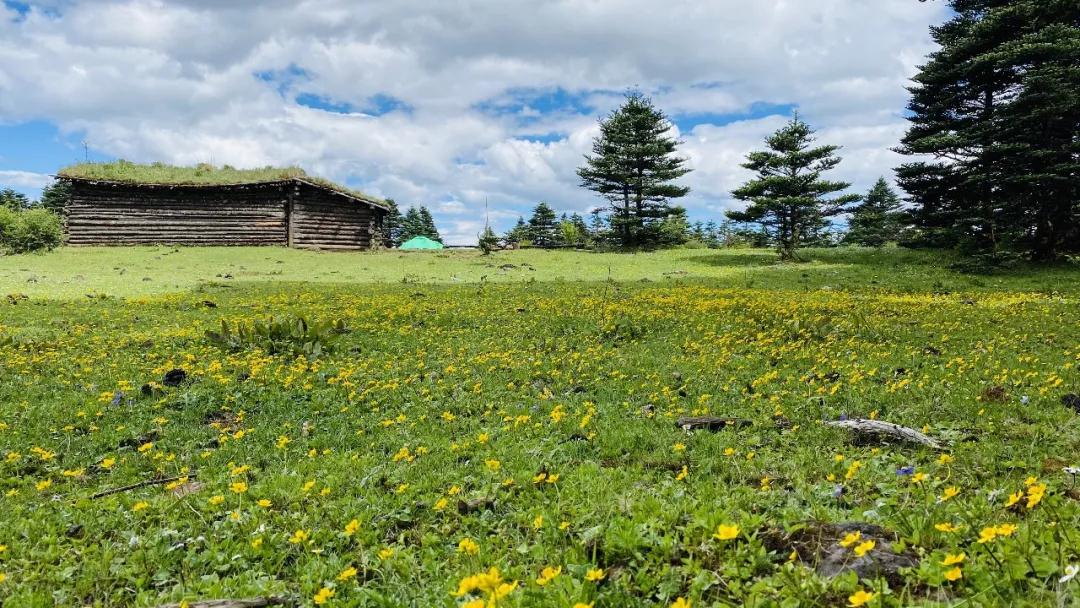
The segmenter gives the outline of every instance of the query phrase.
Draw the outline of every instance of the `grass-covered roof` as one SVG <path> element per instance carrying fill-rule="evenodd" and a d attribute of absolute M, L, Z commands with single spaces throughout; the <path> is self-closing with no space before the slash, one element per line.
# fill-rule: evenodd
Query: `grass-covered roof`
<path fill-rule="evenodd" d="M 121 160 L 113 162 L 98 163 L 92 162 L 75 164 L 61 169 L 57 175 L 61 178 L 142 185 L 174 185 L 219 186 L 253 184 L 284 181 L 296 179 L 319 185 L 355 197 L 382 205 L 382 200 L 318 177 L 310 176 L 300 167 L 267 167 L 255 169 L 237 169 L 227 165 L 220 167 L 207 164 L 192 166 L 177 166 L 160 163 L 142 164 Z"/>

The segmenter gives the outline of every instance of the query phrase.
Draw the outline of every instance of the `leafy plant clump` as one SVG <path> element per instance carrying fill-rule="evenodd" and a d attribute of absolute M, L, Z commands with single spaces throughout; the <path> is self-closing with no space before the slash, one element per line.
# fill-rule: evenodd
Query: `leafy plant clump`
<path fill-rule="evenodd" d="M 0 207 L 0 253 L 23 253 L 53 249 L 63 242 L 63 227 L 59 215 L 46 209 L 33 209 L 17 211 Z"/>
<path fill-rule="evenodd" d="M 350 331 L 346 323 L 341 319 L 325 322 L 310 323 L 304 317 L 271 317 L 267 320 L 239 321 L 232 323 L 222 319 L 220 331 L 206 331 L 206 337 L 211 343 L 233 352 L 248 351 L 257 349 L 272 355 L 302 356 L 312 358 L 332 350 L 339 336 Z"/>

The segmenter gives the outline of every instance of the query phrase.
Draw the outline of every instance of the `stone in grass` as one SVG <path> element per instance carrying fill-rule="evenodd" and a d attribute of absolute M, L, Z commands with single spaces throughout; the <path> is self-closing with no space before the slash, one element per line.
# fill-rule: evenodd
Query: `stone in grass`
<path fill-rule="evenodd" d="M 176 387 L 181 385 L 186 380 L 188 375 L 185 370 L 178 368 L 166 372 L 163 378 L 162 384 L 165 386 Z"/>
<path fill-rule="evenodd" d="M 901 570 L 918 567 L 919 559 L 911 549 L 896 552 L 893 545 L 897 539 L 895 534 L 878 525 L 861 522 L 824 523 L 810 522 L 790 532 L 776 529 L 767 530 L 762 536 L 765 546 L 781 555 L 786 555 L 794 551 L 800 560 L 810 565 L 822 576 L 830 578 L 852 571 L 861 579 L 885 578 L 891 586 L 903 585 Z M 873 548 L 861 556 L 856 555 L 853 547 L 843 547 L 840 543 L 847 535 L 856 532 L 860 535 L 858 543 L 874 541 Z"/>
<path fill-rule="evenodd" d="M 1075 411 L 1076 413 L 1080 414 L 1080 395 L 1073 393 L 1064 395 L 1061 399 L 1061 403 L 1065 406 Z"/>
<path fill-rule="evenodd" d="M 676 426 L 686 431 L 702 429 L 712 431 L 718 431 L 727 428 L 740 428 L 752 425 L 752 421 L 745 419 L 725 417 L 698 416 L 700 417 L 681 417 L 676 420 Z"/>

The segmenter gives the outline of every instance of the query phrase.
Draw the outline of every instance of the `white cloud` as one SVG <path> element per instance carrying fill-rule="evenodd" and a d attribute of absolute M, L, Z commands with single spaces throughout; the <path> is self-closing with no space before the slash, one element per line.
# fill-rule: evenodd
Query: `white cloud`
<path fill-rule="evenodd" d="M 899 162 L 890 151 L 902 131 L 906 80 L 930 47 L 928 25 L 944 18 L 942 4 L 897 0 L 712 0 L 463 0 L 454 3 L 435 0 L 241 0 L 70 0 L 20 16 L 0 5 L 0 122 L 45 120 L 82 135 L 102 154 L 133 159 L 190 163 L 210 160 L 240 166 L 295 164 L 400 201 L 427 203 L 453 240 L 472 241 L 483 225 L 483 204 L 488 199 L 501 230 L 540 199 L 561 211 L 587 211 L 598 200 L 577 187 L 576 170 L 595 130 L 595 118 L 617 104 L 619 92 L 634 86 L 647 90 L 670 115 L 739 114 L 758 102 L 796 105 L 824 141 L 845 145 L 846 159 L 836 174 L 863 187 Z M 725 125 L 700 124 L 683 135 L 694 172 L 686 178 L 694 193 L 684 201 L 693 214 L 715 214 L 732 204 L 728 192 L 743 178 L 742 157 L 782 121 L 776 117 L 757 117 Z M 298 106 L 293 99 L 303 92 L 356 108 L 357 114 L 339 114 Z M 376 95 L 399 100 L 407 109 L 377 112 Z M 528 90 L 565 91 L 557 100 L 529 99 Z M 485 111 L 481 105 L 494 100 L 508 111 Z M 521 141 L 521 135 L 546 135 L 541 141 Z"/>
<path fill-rule="evenodd" d="M 45 174 L 23 171 L 0 170 L 0 185 L 7 187 L 14 187 L 19 189 L 34 190 L 40 189 L 46 186 L 52 182 L 52 177 Z"/>

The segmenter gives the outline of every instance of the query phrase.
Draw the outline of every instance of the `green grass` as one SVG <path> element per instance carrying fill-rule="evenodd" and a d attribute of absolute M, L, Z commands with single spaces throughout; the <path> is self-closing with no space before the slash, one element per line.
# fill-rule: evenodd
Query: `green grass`
<path fill-rule="evenodd" d="M 1075 268 L 1027 269 L 982 278 L 956 274 L 940 256 L 922 251 L 811 250 L 809 264 L 778 264 L 764 251 L 669 251 L 638 255 L 562 252 L 325 254 L 277 249 L 92 248 L 0 259 L 0 336 L 0 603 L 13 606 L 155 606 L 168 602 L 281 595 L 306 606 L 464 606 L 490 597 L 483 589 L 455 596 L 493 566 L 511 587 L 497 606 L 668 606 L 685 597 L 696 606 L 845 606 L 856 592 L 874 593 L 870 606 L 953 605 L 1018 606 L 1075 605 L 1079 581 L 1057 582 L 1080 557 L 1080 489 L 1062 467 L 1080 464 L 1080 417 L 1060 400 L 1080 390 L 1080 275 Z M 948 444 L 947 454 L 902 444 L 862 444 L 821 422 L 865 415 L 915 427 Z M 273 317 L 345 322 L 349 331 L 290 338 L 286 327 L 269 337 L 210 340 L 204 332 Z M 822 553 L 855 563 L 854 547 L 875 538 L 871 561 L 901 551 L 918 564 L 886 577 L 823 574 Z M 674 424 L 677 416 L 707 414 L 748 418 L 748 428 L 686 433 Z M 829 526 L 851 521 L 881 526 L 846 549 Z M 93 499 L 95 493 L 154 478 L 190 477 L 177 487 L 149 486 Z M 946 581 L 945 555 L 961 553 L 961 579 Z M 314 340 L 328 351 L 312 361 L 293 355 Z M 179 367 L 189 374 L 180 386 L 162 386 L 163 375 Z M 716 538 L 721 525 L 737 527 L 735 539 Z M 984 528 L 1004 533 L 979 544 Z"/>
<path fill-rule="evenodd" d="M 220 167 L 204 164 L 193 166 L 177 166 L 160 163 L 142 164 L 121 160 L 113 162 L 97 162 L 78 163 L 61 169 L 58 173 L 59 177 L 134 184 L 214 186 L 248 184 L 281 181 L 299 178 L 350 194 L 378 201 L 367 195 L 318 177 L 308 175 L 301 167 L 268 167 L 252 169 L 238 169 L 228 166 Z"/>
<path fill-rule="evenodd" d="M 949 269 L 952 259 L 942 253 L 887 249 L 808 250 L 809 264 L 779 264 L 773 252 L 762 250 L 673 250 L 641 254 L 530 250 L 508 251 L 486 256 L 474 251 L 346 253 L 308 251 L 271 247 L 206 248 L 164 247 L 87 247 L 58 249 L 49 253 L 0 258 L 0 294 L 14 293 L 51 298 L 79 298 L 87 295 L 140 296 L 192 290 L 207 284 L 256 284 L 260 283 L 347 284 L 433 283 L 442 284 L 560 282 L 589 282 L 604 281 L 669 283 L 681 280 L 709 281 L 731 287 L 801 290 L 828 287 L 835 289 L 888 289 L 912 291 L 990 289 L 1077 292 L 1080 269 L 1073 267 L 1033 270 L 1025 268 L 988 276 L 965 275 Z"/>

